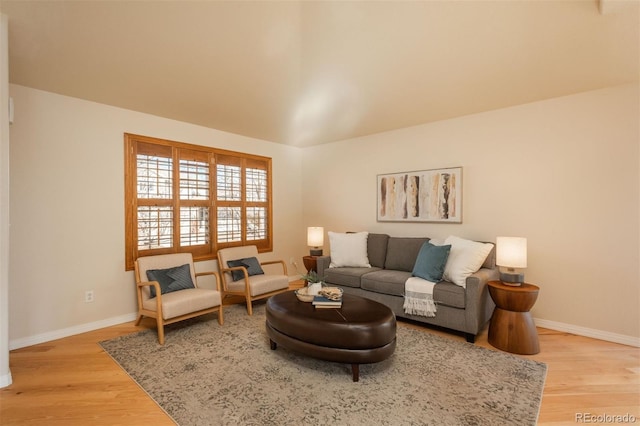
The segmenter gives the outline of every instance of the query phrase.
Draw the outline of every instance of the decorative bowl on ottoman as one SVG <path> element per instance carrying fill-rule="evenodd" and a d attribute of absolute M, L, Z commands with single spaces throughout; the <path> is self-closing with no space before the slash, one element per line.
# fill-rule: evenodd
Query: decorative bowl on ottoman
<path fill-rule="evenodd" d="M 314 299 L 314 295 L 308 293 L 308 287 L 303 287 L 294 291 L 298 299 L 299 300 L 303 302 L 312 302 Z"/>

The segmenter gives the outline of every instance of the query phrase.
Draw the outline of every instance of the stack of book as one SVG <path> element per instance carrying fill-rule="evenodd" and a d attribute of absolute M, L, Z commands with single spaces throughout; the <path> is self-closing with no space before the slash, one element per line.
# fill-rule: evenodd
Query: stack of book
<path fill-rule="evenodd" d="M 330 308 L 340 308 L 342 305 L 342 290 L 335 288 L 323 288 L 318 295 L 314 296 L 312 303 L 312 305 L 319 309 Z"/>

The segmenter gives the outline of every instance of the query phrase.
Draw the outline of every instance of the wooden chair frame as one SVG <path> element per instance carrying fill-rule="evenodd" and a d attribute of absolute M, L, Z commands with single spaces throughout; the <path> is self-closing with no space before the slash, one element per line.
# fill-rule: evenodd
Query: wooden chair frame
<path fill-rule="evenodd" d="M 215 276 L 217 291 L 221 292 L 221 302 L 219 306 L 196 311 L 191 313 L 167 319 L 163 319 L 163 310 L 161 289 L 158 281 L 141 281 L 140 272 L 137 259 L 135 262 L 135 273 L 138 309 L 138 317 L 134 325 L 138 326 L 141 322 L 144 316 L 148 317 L 155 318 L 157 326 L 158 340 L 160 345 L 164 345 L 165 339 L 164 326 L 191 318 L 210 313 L 218 312 L 218 323 L 223 326 L 224 322 L 223 307 L 222 300 L 225 296 L 221 291 L 221 282 L 220 275 L 214 271 L 196 273 L 194 272 L 196 279 L 201 276 L 211 275 Z M 156 311 L 148 310 L 143 307 L 143 296 L 142 291 L 143 287 L 151 287 L 155 288 L 156 298 Z M 197 282 L 194 283 L 197 289 Z"/>
<path fill-rule="evenodd" d="M 218 265 L 222 278 L 223 287 L 222 290 L 222 297 L 223 301 L 227 296 L 239 296 L 245 298 L 247 311 L 250 316 L 253 313 L 252 306 L 253 301 L 270 297 L 288 290 L 288 288 L 261 294 L 255 296 L 251 296 L 250 277 L 246 268 L 242 266 L 227 268 L 223 267 L 224 263 L 220 255 L 220 251 L 218 251 Z M 242 271 L 244 275 L 244 290 L 240 291 L 230 290 L 227 282 L 225 273 L 230 273 L 233 271 Z M 282 260 L 274 260 L 270 261 L 260 262 L 261 267 L 267 265 L 281 264 L 283 269 L 283 274 L 287 277 L 287 270 L 286 263 Z"/>

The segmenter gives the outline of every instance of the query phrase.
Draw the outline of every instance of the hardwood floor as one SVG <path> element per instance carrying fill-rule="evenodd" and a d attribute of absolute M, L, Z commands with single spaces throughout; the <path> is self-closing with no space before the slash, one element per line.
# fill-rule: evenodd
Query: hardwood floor
<path fill-rule="evenodd" d="M 152 320 L 145 320 L 140 327 L 135 327 L 132 322 L 12 351 L 9 355 L 13 384 L 0 390 L 0 425 L 152 425 L 157 426 L 174 424 L 152 399 L 131 380 L 100 347 L 97 342 L 155 326 Z M 541 351 L 538 355 L 523 357 L 547 363 L 548 369 L 539 419 L 539 425 L 575 424 L 577 415 L 603 416 L 632 415 L 640 423 L 640 349 L 544 329 L 538 329 Z M 410 327 L 464 341 L 463 337 L 399 321 L 400 326 Z M 478 338 L 476 345 L 495 350 L 487 341 L 486 329 Z M 588 423 L 606 423 L 595 419 Z"/>

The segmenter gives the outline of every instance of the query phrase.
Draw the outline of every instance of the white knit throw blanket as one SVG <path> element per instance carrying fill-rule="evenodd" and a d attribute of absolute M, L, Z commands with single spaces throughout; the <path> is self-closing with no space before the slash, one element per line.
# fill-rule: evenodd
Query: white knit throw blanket
<path fill-rule="evenodd" d="M 404 311 L 408 314 L 430 317 L 435 317 L 436 311 L 436 305 L 433 299 L 433 291 L 435 283 L 423 279 L 418 277 L 409 277 L 405 283 Z"/>

